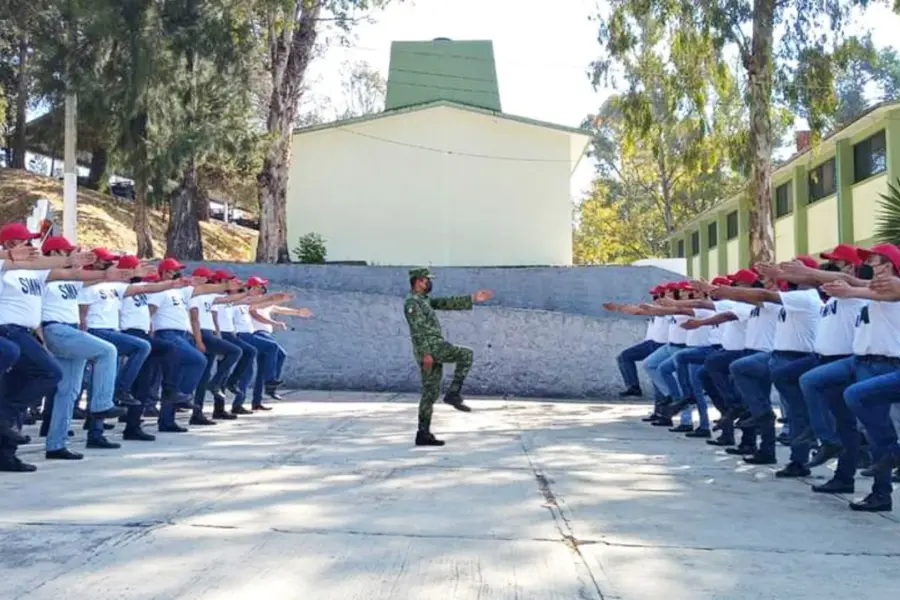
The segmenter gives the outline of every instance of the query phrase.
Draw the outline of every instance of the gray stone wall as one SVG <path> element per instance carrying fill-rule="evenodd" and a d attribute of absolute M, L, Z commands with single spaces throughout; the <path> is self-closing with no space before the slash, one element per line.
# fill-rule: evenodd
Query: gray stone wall
<path fill-rule="evenodd" d="M 611 267 L 549 268 L 436 268 L 435 295 L 455 295 L 486 288 L 496 291 L 493 301 L 469 311 L 440 313 L 447 340 L 474 349 L 476 359 L 464 392 L 471 394 L 585 398 L 610 398 L 622 387 L 614 358 L 621 349 L 642 339 L 647 324 L 641 319 L 620 318 L 609 314 L 600 307 L 606 301 L 635 301 L 646 298 L 647 289 L 662 280 L 676 279 L 677 275 L 650 267 Z M 289 355 L 284 374 L 288 385 L 302 388 L 408 392 L 419 389 L 418 368 L 413 364 L 409 334 L 402 310 L 402 299 L 408 288 L 407 268 L 384 267 L 210 264 L 229 269 L 244 278 L 254 274 L 269 278 L 272 288 L 297 294 L 295 305 L 312 308 L 313 319 L 289 319 L 295 330 L 276 334 Z"/>

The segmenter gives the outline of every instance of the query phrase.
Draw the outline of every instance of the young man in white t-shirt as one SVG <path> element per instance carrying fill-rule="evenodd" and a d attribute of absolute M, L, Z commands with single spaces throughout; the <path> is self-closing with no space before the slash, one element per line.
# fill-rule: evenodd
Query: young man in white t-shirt
<path fill-rule="evenodd" d="M 666 318 L 653 316 L 649 320 L 645 337 L 642 341 L 623 350 L 617 357 L 617 363 L 625 388 L 619 395 L 623 398 L 630 397 L 642 397 L 643 395 L 637 370 L 636 363 L 644 360 L 665 343 L 667 343 L 667 327 Z M 650 290 L 651 302 L 655 304 L 665 291 L 658 285 Z M 603 305 L 607 310 L 619 312 L 619 305 L 608 303 Z M 665 327 L 666 331 L 662 331 Z"/>
<path fill-rule="evenodd" d="M 276 316 L 289 316 L 303 318 L 309 318 L 312 313 L 308 308 L 296 308 L 283 306 L 278 303 L 260 308 L 251 306 L 250 313 L 254 330 L 253 335 L 261 338 L 273 344 L 277 347 L 275 370 L 273 379 L 265 384 L 265 394 L 275 400 L 280 400 L 277 390 L 282 383 L 282 374 L 287 355 L 286 351 L 273 336 L 274 329 L 287 330 L 287 324 L 274 318 Z M 268 288 L 264 285 L 263 293 L 268 294 Z"/>

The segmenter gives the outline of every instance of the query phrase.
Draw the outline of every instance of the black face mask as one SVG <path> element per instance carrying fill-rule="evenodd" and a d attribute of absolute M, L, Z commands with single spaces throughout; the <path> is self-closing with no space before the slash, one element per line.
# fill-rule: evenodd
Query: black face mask
<path fill-rule="evenodd" d="M 871 265 L 863 264 L 856 268 L 856 274 L 857 278 L 864 280 L 870 280 L 874 279 L 875 274 L 874 269 Z"/>
<path fill-rule="evenodd" d="M 838 265 L 833 262 L 827 262 L 820 266 L 820 270 L 830 272 L 841 272 L 842 270 Z"/>
<path fill-rule="evenodd" d="M 144 280 L 140 277 L 133 277 L 128 281 L 132 284 L 140 283 Z"/>
<path fill-rule="evenodd" d="M 751 284 L 752 289 L 753 288 L 758 288 L 756 289 L 764 288 L 764 285 L 762 281 L 756 281 Z"/>
<path fill-rule="evenodd" d="M 787 290 L 790 291 L 795 291 L 799 289 L 799 288 L 798 284 L 792 282 L 788 282 L 787 286 Z"/>
<path fill-rule="evenodd" d="M 426 294 L 430 294 L 433 288 L 433 283 L 431 279 L 427 279 L 426 282 L 425 288 L 425 292 Z"/>
<path fill-rule="evenodd" d="M 170 279 L 173 280 L 181 279 L 183 276 L 182 272 L 178 271 L 179 272 L 174 272 L 170 274 Z"/>

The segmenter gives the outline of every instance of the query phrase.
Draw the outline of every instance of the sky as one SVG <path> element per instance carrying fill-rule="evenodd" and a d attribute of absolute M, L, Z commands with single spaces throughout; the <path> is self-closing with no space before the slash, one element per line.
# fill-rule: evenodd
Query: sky
<path fill-rule="evenodd" d="M 588 65 L 599 55 L 596 24 L 589 21 L 590 16 L 598 14 L 598 0 L 408 0 L 389 4 L 387 8 L 374 14 L 375 23 L 357 25 L 349 48 L 332 47 L 310 67 L 317 95 L 337 97 L 341 95 L 341 65 L 346 61 L 366 61 L 379 70 L 386 80 L 391 41 L 422 41 L 442 37 L 458 40 L 493 40 L 503 112 L 571 126 L 579 126 L 586 115 L 596 112 L 602 103 L 614 90 L 593 88 L 587 76 Z M 873 6 L 851 27 L 856 32 L 871 31 L 877 46 L 892 45 L 900 26 L 900 17 L 883 6 Z M 571 180 L 573 200 L 583 197 L 592 179 L 593 165 L 584 159 Z"/>

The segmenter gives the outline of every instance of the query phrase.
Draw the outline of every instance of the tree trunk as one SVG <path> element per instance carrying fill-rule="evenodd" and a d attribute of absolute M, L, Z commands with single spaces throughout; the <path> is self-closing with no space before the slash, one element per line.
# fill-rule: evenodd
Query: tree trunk
<path fill-rule="evenodd" d="M 751 175 L 749 213 L 749 250 L 751 264 L 774 262 L 774 232 L 772 216 L 771 167 L 773 137 L 770 106 L 773 82 L 773 41 L 775 0 L 755 0 L 751 55 L 745 58 L 748 74 L 750 124 L 749 139 L 751 154 Z"/>
<path fill-rule="evenodd" d="M 171 211 L 167 233 L 167 248 L 166 255 L 183 260 L 203 260 L 203 250 L 199 224 L 197 216 L 198 209 L 197 202 L 198 193 L 195 164 L 193 158 L 183 174 L 180 187 L 175 191 L 170 202 Z"/>
<path fill-rule="evenodd" d="M 198 185 L 197 194 L 197 219 L 202 222 L 208 222 L 210 219 L 210 202 L 211 200 L 208 192 L 202 185 Z"/>
<path fill-rule="evenodd" d="M 15 137 L 13 141 L 13 153 L 12 168 L 26 170 L 26 128 L 28 97 L 28 41 L 23 37 L 19 42 L 18 56 L 19 64 L 18 81 L 16 97 L 16 122 Z"/>
<path fill-rule="evenodd" d="M 149 221 L 148 194 L 148 184 L 146 180 L 142 175 L 135 178 L 135 209 L 133 229 L 136 235 L 137 243 L 137 256 L 140 258 L 151 258 L 153 255 L 153 245 Z"/>
<path fill-rule="evenodd" d="M 91 159 L 90 170 L 87 187 L 94 190 L 101 190 L 106 187 L 105 183 L 106 179 L 106 173 L 108 162 L 108 153 L 105 147 L 93 148 Z"/>
<path fill-rule="evenodd" d="M 278 37 L 271 42 L 273 88 L 269 104 L 267 130 L 275 139 L 264 160 L 263 167 L 257 178 L 259 206 L 259 234 L 256 261 L 274 263 L 290 262 L 287 240 L 286 221 L 286 199 L 288 175 L 291 161 L 292 135 L 303 83 L 316 41 L 318 20 L 322 7 L 322 2 L 312 2 L 305 5 L 293 26 L 293 35 L 289 45 L 284 44 L 284 36 Z"/>

